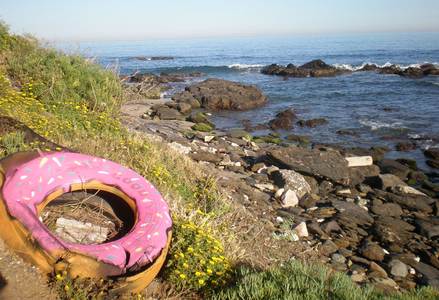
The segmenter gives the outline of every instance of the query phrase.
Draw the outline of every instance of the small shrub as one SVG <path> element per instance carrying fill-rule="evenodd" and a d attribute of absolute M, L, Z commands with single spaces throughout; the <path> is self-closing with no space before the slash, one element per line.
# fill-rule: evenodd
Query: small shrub
<path fill-rule="evenodd" d="M 213 130 L 213 127 L 208 124 L 204 123 L 198 123 L 192 126 L 193 131 L 194 130 L 204 132 L 209 132 Z"/>
<path fill-rule="evenodd" d="M 213 237 L 210 230 L 202 226 L 198 226 L 191 222 L 177 220 L 174 225 L 173 234 L 174 234 L 167 265 L 164 271 L 164 277 L 168 280 L 176 284 L 176 286 L 183 290 L 190 290 L 199 291 L 209 287 L 209 289 L 213 287 L 225 284 L 229 274 L 230 269 L 230 265 L 227 259 L 224 255 L 224 250 L 220 241 Z"/>

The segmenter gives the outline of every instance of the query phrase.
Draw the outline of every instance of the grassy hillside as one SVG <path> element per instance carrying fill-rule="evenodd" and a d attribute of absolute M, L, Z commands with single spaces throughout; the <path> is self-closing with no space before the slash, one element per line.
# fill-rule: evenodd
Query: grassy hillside
<path fill-rule="evenodd" d="M 57 51 L 43 47 L 32 37 L 18 36 L 8 33 L 7 27 L 0 24 L 0 116 L 9 116 L 23 123 L 40 135 L 54 142 L 77 151 L 110 159 L 134 169 L 156 185 L 170 205 L 175 223 L 173 240 L 167 264 L 160 276 L 177 291 L 195 292 L 207 298 L 224 299 L 314 299 L 318 298 L 349 299 L 383 299 L 387 297 L 369 288 L 358 288 L 347 276 L 331 272 L 326 267 L 292 262 L 266 270 L 257 270 L 247 267 L 237 267 L 239 262 L 234 254 L 240 252 L 240 244 L 230 224 L 231 205 L 215 186 L 215 181 L 204 173 L 189 159 L 169 149 L 166 145 L 126 131 L 118 121 L 119 109 L 124 100 L 124 93 L 117 74 L 110 70 L 106 70 L 79 56 L 66 55 Z M 33 142 L 27 143 L 19 130 L 0 136 L 0 157 L 21 150 L 38 148 L 46 150 L 47 145 Z M 74 281 L 59 274 L 55 278 L 62 298 L 87 299 L 87 293 Z M 427 288 L 403 296 L 395 295 L 389 298 L 404 299 L 432 299 L 439 294 Z"/>

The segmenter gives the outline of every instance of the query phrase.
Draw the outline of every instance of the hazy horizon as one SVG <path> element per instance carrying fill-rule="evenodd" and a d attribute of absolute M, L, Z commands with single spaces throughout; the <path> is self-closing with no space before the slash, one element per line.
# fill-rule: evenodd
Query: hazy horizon
<path fill-rule="evenodd" d="M 347 34 L 384 32 L 439 32 L 439 1 L 431 0 L 412 1 L 408 0 L 389 0 L 385 1 L 373 0 L 363 3 L 353 3 L 347 0 L 336 0 L 329 4 L 322 0 L 317 0 L 312 3 L 297 1 L 275 0 L 268 4 L 261 0 L 243 0 L 237 3 L 230 0 L 206 3 L 206 1 L 192 0 L 171 4 L 167 1 L 163 3 L 136 0 L 126 1 L 93 1 L 79 0 L 72 3 L 67 3 L 51 0 L 36 1 L 19 0 L 0 4 L 0 18 L 10 26 L 12 33 L 29 33 L 47 41 L 115 41 L 153 39 L 172 39 L 263 36 Z"/>

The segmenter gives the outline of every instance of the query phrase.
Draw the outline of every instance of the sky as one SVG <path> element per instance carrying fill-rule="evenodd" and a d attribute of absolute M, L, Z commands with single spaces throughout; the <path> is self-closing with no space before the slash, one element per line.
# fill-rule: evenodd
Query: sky
<path fill-rule="evenodd" d="M 147 38 L 184 38 L 242 36 L 292 35 L 378 32 L 400 32 L 439 31 L 439 0 L 250 0 L 153 0 L 77 0 L 73 1 L 51 0 L 0 0 L 0 19 L 7 23 L 12 31 L 18 33 L 29 33 L 49 41 L 88 41 L 111 40 L 139 40 Z"/>

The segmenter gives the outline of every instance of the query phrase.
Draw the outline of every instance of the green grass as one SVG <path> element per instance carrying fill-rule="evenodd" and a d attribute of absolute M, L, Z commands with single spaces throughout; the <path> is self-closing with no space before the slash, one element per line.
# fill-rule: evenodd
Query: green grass
<path fill-rule="evenodd" d="M 405 293 L 396 293 L 392 295 L 386 295 L 370 287 L 360 287 L 351 281 L 349 277 L 340 273 L 334 272 L 327 268 L 317 264 L 306 264 L 302 262 L 292 261 L 277 267 L 262 271 L 243 266 L 237 269 L 235 275 L 235 279 L 231 285 L 227 288 L 218 289 L 210 295 L 210 299 L 233 300 L 243 299 L 262 300 L 295 299 L 299 300 L 314 299 L 341 299 L 352 300 L 393 299 L 397 300 L 422 299 L 428 300 L 438 299 L 439 292 L 433 289 L 428 287 Z"/>

